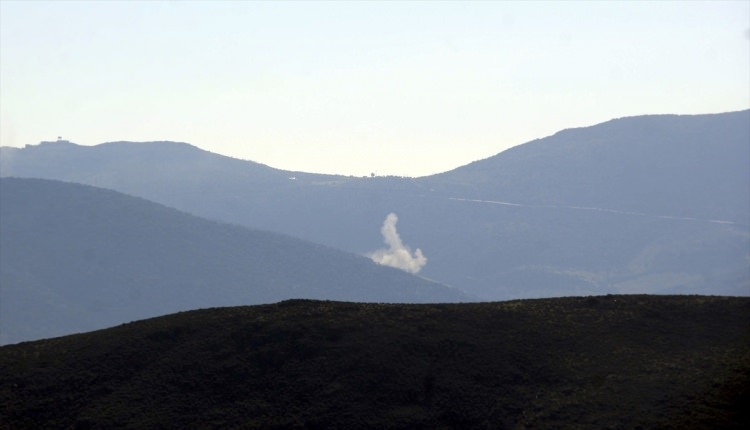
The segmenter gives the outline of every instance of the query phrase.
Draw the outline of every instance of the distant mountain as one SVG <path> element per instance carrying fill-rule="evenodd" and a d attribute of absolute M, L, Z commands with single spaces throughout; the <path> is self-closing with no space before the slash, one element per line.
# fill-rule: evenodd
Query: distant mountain
<path fill-rule="evenodd" d="M 386 305 L 293 300 L 270 305 L 206 309 L 135 322 L 102 331 L 0 347 L 0 427 L 16 429 L 71 428 L 426 429 L 532 428 L 537 429 L 745 429 L 750 419 L 750 299 L 694 296 L 606 296 L 465 304 Z"/>
<path fill-rule="evenodd" d="M 469 300 L 468 296 L 456 290 L 398 270 L 377 265 L 367 258 L 285 236 L 206 220 L 138 198 L 111 191 L 77 184 L 35 179 L 3 178 L 0 182 L 0 341 L 7 343 L 90 330 L 177 311 L 216 306 L 268 303 L 290 298 L 310 298 L 383 302 L 445 302 Z"/>
<path fill-rule="evenodd" d="M 565 130 L 552 136 L 515 147 L 497 155 L 423 180 L 431 187 L 440 189 L 452 195 L 478 199 L 507 201 L 524 204 L 580 206 L 708 219 L 729 220 L 747 225 L 750 221 L 750 110 L 720 114 L 706 115 L 653 115 L 616 119 L 595 126 Z"/>
<path fill-rule="evenodd" d="M 710 115 L 654 115 L 618 119 L 594 126 L 563 131 L 442 174 L 419 178 L 376 177 L 362 178 L 285 172 L 251 162 L 222 157 L 185 144 L 166 142 L 139 143 L 123 142 L 84 147 L 64 142 L 50 142 L 21 149 L 0 148 L 0 175 L 52 178 L 106 187 L 142 197 L 209 218 L 280 232 L 363 255 L 382 246 L 378 227 L 391 211 L 399 216 L 399 231 L 407 244 L 421 249 L 428 260 L 420 274 L 491 300 L 514 298 L 619 293 L 750 295 L 750 110 Z"/>

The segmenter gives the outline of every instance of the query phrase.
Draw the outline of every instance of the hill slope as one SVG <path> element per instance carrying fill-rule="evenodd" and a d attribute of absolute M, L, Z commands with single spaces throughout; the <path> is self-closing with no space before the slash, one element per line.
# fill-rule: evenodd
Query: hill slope
<path fill-rule="evenodd" d="M 469 304 L 395 305 L 292 301 L 271 305 L 200 310 L 141 321 L 101 331 L 0 348 L 0 422 L 9 428 L 337 428 L 343 429 L 488 428 L 610 428 L 715 429 L 747 428 L 750 397 L 750 299 L 711 297 L 609 296 Z"/>
<path fill-rule="evenodd" d="M 289 298 L 305 298 L 389 302 L 436 302 L 466 300 L 467 296 L 455 290 L 397 270 L 376 265 L 368 259 L 281 235 L 208 221 L 150 202 L 108 190 L 48 180 L 3 178 L 0 183 L 0 340 L 5 343 L 95 329 L 156 315 L 203 307 L 267 303 Z"/>
<path fill-rule="evenodd" d="M 444 189 L 453 195 L 486 200 L 503 200 L 523 204 L 580 206 L 708 219 L 721 219 L 747 224 L 750 218 L 750 171 L 747 164 L 750 159 L 750 110 L 709 115 L 652 115 L 615 119 L 595 126 L 564 130 L 552 136 L 517 146 L 493 157 L 424 179 L 431 187 Z"/>
<path fill-rule="evenodd" d="M 446 173 L 423 178 L 354 178 L 286 172 L 205 152 L 185 144 L 165 142 L 141 143 L 124 142 L 85 147 L 55 141 L 22 149 L 0 149 L 0 174 L 56 178 L 108 187 L 156 201 L 202 216 L 279 232 L 361 254 L 380 248 L 379 226 L 390 211 L 399 215 L 399 230 L 407 243 L 422 250 L 428 261 L 421 274 L 487 299 L 619 293 L 750 294 L 750 155 L 750 110 L 720 114 L 684 116 L 664 115 L 623 118 L 588 127 L 569 130 L 507 150 L 495 156 Z"/>

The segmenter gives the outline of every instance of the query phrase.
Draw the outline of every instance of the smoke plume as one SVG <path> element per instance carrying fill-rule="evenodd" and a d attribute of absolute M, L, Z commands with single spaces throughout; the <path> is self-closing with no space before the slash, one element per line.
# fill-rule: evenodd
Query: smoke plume
<path fill-rule="evenodd" d="M 395 213 L 389 213 L 384 222 L 381 231 L 384 241 L 388 246 L 388 248 L 383 248 L 369 254 L 369 257 L 378 264 L 397 268 L 412 273 L 417 273 L 425 265 L 427 260 L 418 248 L 413 254 L 409 247 L 403 244 L 399 235 L 396 229 L 396 225 L 398 218 Z"/>

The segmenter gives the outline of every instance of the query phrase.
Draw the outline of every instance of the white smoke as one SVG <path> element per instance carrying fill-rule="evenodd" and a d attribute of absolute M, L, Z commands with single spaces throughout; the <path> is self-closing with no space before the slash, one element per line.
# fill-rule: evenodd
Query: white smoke
<path fill-rule="evenodd" d="M 369 257 L 378 264 L 397 268 L 412 273 L 417 273 L 425 265 L 427 260 L 420 249 L 416 249 L 413 254 L 409 247 L 403 244 L 399 235 L 396 229 L 396 225 L 398 218 L 395 213 L 389 213 L 384 222 L 381 231 L 384 241 L 388 246 L 388 248 L 380 249 L 369 254 Z"/>

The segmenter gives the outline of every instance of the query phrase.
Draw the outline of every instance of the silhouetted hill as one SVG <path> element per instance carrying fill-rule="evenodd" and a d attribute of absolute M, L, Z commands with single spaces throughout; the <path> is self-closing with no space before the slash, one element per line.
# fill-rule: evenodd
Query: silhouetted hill
<path fill-rule="evenodd" d="M 398 227 L 406 243 L 422 250 L 428 261 L 421 274 L 487 299 L 628 293 L 750 295 L 750 111 L 706 115 L 653 115 L 618 119 L 589 127 L 566 130 L 443 174 L 420 178 L 359 178 L 285 172 L 254 163 L 218 156 L 188 145 L 168 142 L 138 143 L 119 142 L 86 147 L 60 142 L 0 150 L 0 175 L 56 178 L 111 188 L 172 206 L 201 216 L 292 235 L 362 255 L 381 246 L 379 227 L 388 213 L 394 212 L 400 217 Z"/>
<path fill-rule="evenodd" d="M 683 296 L 603 296 L 473 304 L 385 305 L 291 300 L 271 305 L 198 310 L 141 321 L 101 331 L 15 345 L 0 347 L 0 427 L 17 429 L 62 428 L 108 428 L 469 429 L 500 428 L 745 429 L 750 422 L 750 298 Z"/>
<path fill-rule="evenodd" d="M 206 220 L 141 199 L 102 189 L 77 184 L 35 179 L 2 178 L 0 183 L 0 340 L 5 343 L 91 330 L 115 324 L 178 311 L 204 307 L 267 303 L 289 298 L 304 298 L 388 302 L 437 302 L 466 300 L 467 296 L 458 291 L 395 269 L 379 266 L 366 258 L 285 236 Z"/>

